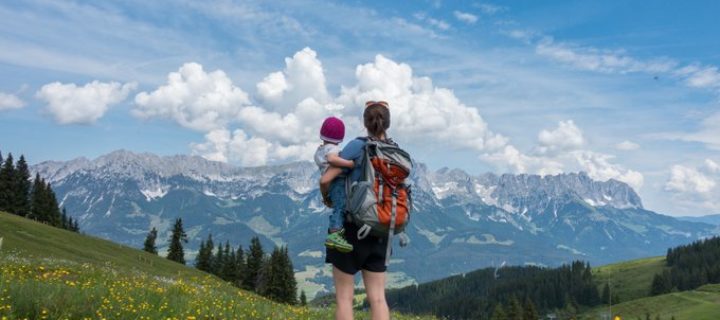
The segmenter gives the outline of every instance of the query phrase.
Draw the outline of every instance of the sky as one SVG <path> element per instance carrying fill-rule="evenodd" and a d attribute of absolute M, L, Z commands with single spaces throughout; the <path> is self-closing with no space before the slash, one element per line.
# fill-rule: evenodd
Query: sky
<path fill-rule="evenodd" d="M 91 159 L 118 149 L 163 155 L 190 154 L 243 166 L 256 166 L 310 159 L 319 142 L 318 131 L 323 118 L 333 115 L 342 118 L 347 128 L 346 140 L 364 134 L 361 121 L 362 108 L 366 100 L 388 100 L 392 114 L 391 136 L 429 168 L 456 167 L 471 172 L 550 174 L 584 171 L 597 180 L 615 179 L 628 183 L 640 194 L 647 209 L 670 215 L 720 214 L 720 25 L 716 23 L 718 1 L 493 1 L 292 1 L 54 1 L 0 1 L 0 153 L 24 154 L 30 163 L 86 157 Z"/>

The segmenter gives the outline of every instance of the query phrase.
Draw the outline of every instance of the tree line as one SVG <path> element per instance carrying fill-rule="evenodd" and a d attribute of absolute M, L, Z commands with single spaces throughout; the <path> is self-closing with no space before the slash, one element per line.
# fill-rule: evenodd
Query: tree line
<path fill-rule="evenodd" d="M 12 152 L 4 160 L 0 151 L 0 210 L 23 217 L 75 232 L 79 232 L 78 221 L 69 216 L 64 208 L 60 209 L 55 193 L 50 184 L 37 173 L 32 180 L 28 165 L 23 154 L 15 163 Z"/>
<path fill-rule="evenodd" d="M 668 249 L 666 256 L 666 267 L 663 272 L 655 275 L 651 285 L 651 294 L 656 295 L 668 293 L 674 291 L 682 291 L 695 289 L 703 285 L 711 283 L 720 283 L 720 236 L 697 241 L 690 244 Z"/>
<path fill-rule="evenodd" d="M 556 268 L 545 268 L 533 266 L 522 266 L 499 268 L 487 268 L 423 284 L 387 291 L 387 301 L 391 307 L 401 312 L 417 314 L 431 314 L 442 318 L 455 319 L 491 319 L 534 320 L 539 319 L 539 314 L 554 313 L 559 317 L 573 317 L 581 307 L 592 307 L 601 304 L 601 298 L 596 285 L 593 281 L 590 264 L 578 261 Z"/>
<path fill-rule="evenodd" d="M 258 237 L 253 237 L 246 253 L 240 244 L 236 249 L 228 241 L 215 243 L 210 233 L 206 240 L 201 241 L 199 250 L 195 260 L 195 267 L 200 270 L 217 276 L 237 287 L 252 291 L 278 302 L 289 304 L 298 304 L 297 283 L 294 277 L 293 265 L 286 246 L 276 246 L 270 255 L 266 255 Z M 170 236 L 167 259 L 186 265 L 183 243 L 188 243 L 187 236 L 182 225 L 182 219 L 178 218 L 175 222 Z M 144 243 L 144 250 L 154 254 L 159 254 L 155 243 L 158 235 L 157 229 L 153 228 L 148 234 Z M 304 291 L 300 294 L 300 304 L 306 305 L 306 297 Z"/>

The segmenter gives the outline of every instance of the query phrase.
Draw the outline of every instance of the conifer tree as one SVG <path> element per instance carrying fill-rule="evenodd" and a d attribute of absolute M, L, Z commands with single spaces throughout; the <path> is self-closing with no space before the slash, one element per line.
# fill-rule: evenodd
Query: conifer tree
<path fill-rule="evenodd" d="M 536 308 L 534 304 L 531 299 L 526 299 L 523 314 L 523 319 L 526 320 L 539 320 L 539 315 Z"/>
<path fill-rule="evenodd" d="M 30 213 L 30 207 L 29 197 L 31 188 L 30 175 L 28 165 L 23 155 L 21 155 L 15 167 L 14 182 L 14 196 L 12 209 L 15 214 L 25 217 Z"/>
<path fill-rule="evenodd" d="M 183 228 L 182 222 L 182 218 L 177 218 L 174 225 L 171 236 L 170 243 L 168 251 L 167 259 L 178 262 L 178 263 L 185 264 L 185 259 L 184 254 L 183 243 L 187 243 L 187 236 Z"/>
<path fill-rule="evenodd" d="M 201 242 L 200 249 L 197 256 L 195 264 L 196 268 L 206 272 L 211 273 L 212 269 L 212 253 L 214 246 L 212 239 L 212 235 L 209 233 L 207 240 Z"/>
<path fill-rule="evenodd" d="M 300 296 L 300 305 L 303 306 L 307 306 L 307 300 L 306 295 L 304 290 L 302 290 Z"/>
<path fill-rule="evenodd" d="M 60 227 L 63 229 L 69 230 L 70 228 L 71 221 L 68 220 L 68 217 L 65 208 L 62 209 Z"/>
<path fill-rule="evenodd" d="M 521 305 L 515 296 L 512 296 L 509 301 L 509 304 L 506 310 L 507 318 L 509 320 L 523 320 L 523 309 Z"/>
<path fill-rule="evenodd" d="M 243 287 L 244 279 L 246 272 L 245 255 L 241 245 L 239 245 L 235 255 L 236 272 L 236 276 L 234 280 L 234 284 L 238 287 Z"/>
<path fill-rule="evenodd" d="M 281 289 L 280 294 L 280 301 L 289 304 L 297 304 L 297 282 L 294 276 L 294 272 L 292 262 L 289 256 L 289 252 L 287 246 L 280 248 L 280 285 Z"/>
<path fill-rule="evenodd" d="M 46 201 L 45 207 L 46 205 L 48 212 L 48 220 L 47 222 L 51 225 L 56 227 L 60 227 L 61 223 L 61 215 L 56 196 L 50 184 L 47 184 L 45 194 L 46 198 L 43 200 Z"/>
<path fill-rule="evenodd" d="M 45 199 L 46 188 L 44 180 L 37 173 L 36 175 L 32 187 L 30 203 L 31 203 L 31 212 L 29 216 L 31 218 L 38 221 L 44 222 L 48 222 L 47 214 L 48 210 Z"/>
<path fill-rule="evenodd" d="M 78 221 L 79 220 L 75 219 L 73 220 L 71 217 L 71 222 L 72 228 L 71 226 L 71 231 L 78 233 L 80 232 Z"/>
<path fill-rule="evenodd" d="M 221 243 L 218 243 L 216 256 L 213 258 L 212 271 L 213 274 L 219 277 L 221 277 L 222 273 L 222 270 L 225 263 L 224 249 Z"/>
<path fill-rule="evenodd" d="M 258 237 L 253 237 L 247 254 L 246 271 L 244 285 L 246 289 L 254 291 L 257 287 L 258 276 L 263 265 L 264 254 L 263 249 Z"/>
<path fill-rule="evenodd" d="M 602 291 L 601 298 L 601 303 L 606 304 L 612 304 L 611 298 L 610 295 L 610 289 L 608 283 L 605 283 L 605 284 Z"/>
<path fill-rule="evenodd" d="M 492 320 L 506 320 L 508 319 L 507 315 L 504 310 L 502 303 L 498 303 L 495 307 L 492 314 L 491 319 Z"/>
<path fill-rule="evenodd" d="M 14 214 L 13 209 L 15 173 L 15 169 L 13 161 L 13 157 L 10 152 L 7 157 L 0 167 L 0 211 L 4 211 L 9 212 Z"/>
<path fill-rule="evenodd" d="M 150 253 L 155 254 L 157 255 L 158 253 L 156 245 L 157 234 L 157 230 L 154 226 L 151 231 L 148 234 L 145 240 L 143 250 Z"/>
<path fill-rule="evenodd" d="M 235 271 L 236 267 L 235 254 L 234 250 L 231 251 L 229 241 L 226 241 L 223 254 L 224 258 L 221 269 L 221 277 L 223 280 L 232 282 L 235 277 Z"/>

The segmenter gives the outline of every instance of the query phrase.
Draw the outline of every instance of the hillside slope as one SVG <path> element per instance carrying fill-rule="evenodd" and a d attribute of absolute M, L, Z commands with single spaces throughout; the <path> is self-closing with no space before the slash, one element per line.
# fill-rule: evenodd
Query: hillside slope
<path fill-rule="evenodd" d="M 0 212 L 0 236 L 2 243 L 0 250 L 0 317 L 11 319 L 77 319 L 86 318 L 131 319 L 196 319 L 209 318 L 232 319 L 330 319 L 334 318 L 332 309 L 311 309 L 274 303 L 253 293 L 238 289 L 212 276 L 194 269 L 142 251 L 108 241 L 55 228 L 9 214 Z M 359 318 L 366 319 L 368 314 L 362 313 Z M 403 319 L 400 314 L 393 317 Z"/>
<path fill-rule="evenodd" d="M 677 320 L 717 320 L 720 316 L 720 284 L 704 285 L 696 290 L 677 292 L 656 296 L 643 298 L 625 302 L 612 306 L 612 311 L 613 315 L 618 315 L 625 319 L 644 319 L 649 314 L 652 320 L 659 316 L 661 319 L 668 320 L 673 318 Z M 601 319 L 602 315 L 607 314 L 608 310 L 607 305 L 584 313 L 579 319 Z"/>

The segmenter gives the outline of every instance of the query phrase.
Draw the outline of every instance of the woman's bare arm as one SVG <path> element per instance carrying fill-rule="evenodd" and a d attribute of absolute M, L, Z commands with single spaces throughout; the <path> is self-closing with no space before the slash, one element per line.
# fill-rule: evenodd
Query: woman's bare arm
<path fill-rule="evenodd" d="M 326 158 L 328 162 L 331 166 L 346 168 L 353 168 L 355 163 L 351 160 L 347 160 L 334 153 L 326 154 Z"/>

